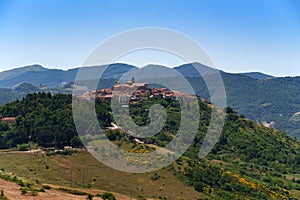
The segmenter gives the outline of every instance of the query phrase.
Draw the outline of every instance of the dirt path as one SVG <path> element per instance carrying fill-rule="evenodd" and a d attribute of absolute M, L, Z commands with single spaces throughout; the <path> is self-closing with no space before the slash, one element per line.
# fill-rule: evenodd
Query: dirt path
<path fill-rule="evenodd" d="M 77 188 L 73 188 L 73 189 L 84 192 L 89 193 L 94 195 L 97 194 L 102 194 L 108 191 L 93 189 L 87 189 Z M 113 192 L 109 192 L 111 193 L 115 196 L 117 200 L 135 200 L 135 199 L 123 194 Z M 53 188 L 59 189 L 58 188 L 62 186 L 59 186 L 50 184 L 46 184 L 52 187 Z M 63 188 L 72 189 L 72 188 L 67 187 L 63 187 Z M 94 199 L 98 199 L 96 198 L 94 197 Z M 101 198 L 100 198 L 101 200 L 103 199 Z M 149 200 L 151 200 L 150 198 Z M 86 197 L 85 198 L 86 200 Z"/>
<path fill-rule="evenodd" d="M 46 192 L 39 192 L 37 196 L 21 195 L 20 188 L 20 186 L 15 183 L 9 182 L 2 179 L 0 179 L 0 190 L 4 190 L 4 195 L 10 200 L 62 200 L 86 200 L 86 196 L 73 195 L 71 194 L 56 190 L 57 189 L 46 190 Z M 80 189 L 76 188 L 76 190 L 82 191 L 93 194 L 97 194 L 95 193 L 101 194 L 105 192 L 106 191 L 91 189 Z M 123 194 L 115 193 L 113 193 L 117 200 L 130 200 L 131 198 Z M 60 186 L 53 185 L 49 185 L 53 188 L 59 188 Z M 103 199 L 99 197 L 95 197 L 92 199 L 97 200 L 101 200 Z"/>
<path fill-rule="evenodd" d="M 59 191 L 55 190 L 49 190 L 44 193 L 40 192 L 37 196 L 21 195 L 20 188 L 20 186 L 14 183 L 6 181 L 2 179 L 0 179 L 0 189 L 4 190 L 4 195 L 10 200 L 18 200 L 22 199 L 31 200 L 51 200 L 62 200 L 66 199 L 83 200 L 87 198 L 85 196 L 81 196 L 73 195 Z"/>

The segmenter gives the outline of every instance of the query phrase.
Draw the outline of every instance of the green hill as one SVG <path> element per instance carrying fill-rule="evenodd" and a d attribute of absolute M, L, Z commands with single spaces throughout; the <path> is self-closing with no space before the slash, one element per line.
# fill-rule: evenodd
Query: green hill
<path fill-rule="evenodd" d="M 213 107 L 203 102 L 198 101 L 201 108 L 200 119 L 200 126 L 191 146 L 179 159 L 164 170 L 149 175 L 155 185 L 162 183 L 164 178 L 169 179 L 171 174 L 188 187 L 193 187 L 201 198 L 218 199 L 294 199 L 292 191 L 300 189 L 299 180 L 290 178 L 300 173 L 300 145 L 298 141 L 277 130 L 264 127 L 238 115 L 228 108 L 224 129 L 219 141 L 210 154 L 204 159 L 198 159 L 198 153 L 209 124 L 209 116 Z M 40 146 L 48 147 L 53 146 L 61 148 L 65 145 L 81 145 L 76 142 L 76 132 L 72 117 L 71 96 L 62 94 L 53 96 L 45 93 L 27 95 L 23 100 L 10 103 L 0 107 L 0 113 L 3 117 L 12 116 L 16 117 L 16 122 L 10 128 L 1 122 L 0 128 L 1 132 L 0 141 L 0 147 L 5 148 L 19 145 L 30 141 Z M 153 98 L 149 100 L 142 101 L 130 107 L 130 111 L 137 124 L 149 124 L 149 118 L 145 110 L 155 103 L 159 103 L 167 108 L 168 118 L 163 130 L 154 136 L 148 139 L 147 144 L 139 144 L 133 141 L 130 137 L 126 137 L 126 131 L 106 131 L 107 136 L 110 140 L 121 148 L 135 152 L 147 152 L 168 144 L 176 134 L 179 121 L 180 109 L 177 102 L 168 98 Z M 97 117 L 102 128 L 107 126 L 114 120 L 110 115 L 109 102 L 97 99 L 96 103 Z M 111 184 L 110 190 L 119 191 L 119 185 L 132 188 L 126 179 L 118 183 L 109 177 L 115 176 L 116 171 L 112 170 L 105 172 L 102 178 Z M 159 196 L 151 195 L 147 192 L 149 186 L 144 185 L 145 194 L 141 189 L 140 194 L 145 197 L 159 198 Z M 189 198 L 183 193 L 178 196 L 183 199 Z M 167 199 L 172 199 L 172 193 L 166 194 Z M 101 168 L 95 169 L 95 173 L 102 173 Z M 103 190 L 104 185 L 97 185 L 94 186 Z M 83 165 L 79 170 L 86 170 Z M 55 182 L 54 178 L 46 181 Z M 138 165 L 145 165 L 142 163 L 134 163 Z M 0 163 L 0 166 L 6 164 Z"/>
<path fill-rule="evenodd" d="M 299 138 L 300 136 L 299 121 L 293 120 L 295 116 L 300 110 L 300 105 L 298 100 L 300 97 L 300 77 L 294 77 L 274 78 L 259 80 L 251 78 L 245 75 L 235 74 L 221 73 L 223 79 L 226 92 L 227 104 L 239 113 L 244 115 L 249 118 L 260 123 L 265 122 L 269 123 L 274 122 L 271 127 L 279 129 L 289 134 L 290 136 Z M 195 91 L 200 94 L 202 98 L 210 99 L 210 96 L 202 78 L 198 77 L 187 77 L 193 86 Z"/>

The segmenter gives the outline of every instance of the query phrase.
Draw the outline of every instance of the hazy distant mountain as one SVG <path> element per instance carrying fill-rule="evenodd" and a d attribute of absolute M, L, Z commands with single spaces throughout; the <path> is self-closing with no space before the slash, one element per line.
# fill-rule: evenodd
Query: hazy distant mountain
<path fill-rule="evenodd" d="M 273 76 L 269 75 L 259 72 L 250 72 L 246 73 L 242 73 L 252 78 L 258 79 L 262 79 L 273 78 Z"/>
<path fill-rule="evenodd" d="M 226 92 L 227 104 L 240 113 L 253 120 L 262 123 L 271 127 L 279 129 L 295 137 L 300 138 L 300 114 L 300 77 L 278 77 L 263 79 L 255 79 L 243 74 L 233 74 L 221 72 Z M 200 94 L 204 98 L 210 98 L 210 96 L 201 77 L 186 77 L 191 83 L 195 91 Z"/>
<path fill-rule="evenodd" d="M 50 70 L 46 68 L 44 68 L 40 65 L 36 65 L 38 64 L 35 65 L 27 66 L 13 69 L 1 72 L 0 73 L 0 79 L 1 81 L 6 80 L 8 80 L 19 76 L 27 72 L 33 71 L 40 72 L 44 72 Z"/>
<path fill-rule="evenodd" d="M 66 82 L 74 82 L 77 73 L 80 68 L 76 68 L 64 71 L 59 69 L 50 69 L 44 68 L 39 65 L 33 65 L 25 67 L 18 68 L 6 71 L 0 73 L 0 87 L 5 88 L 11 88 L 19 84 L 24 82 L 32 84 L 36 86 L 40 85 L 44 85 L 50 87 L 56 87 Z M 132 69 L 135 69 L 136 67 L 130 65 L 124 64 L 112 64 L 108 65 L 106 70 L 104 74 L 103 73 L 103 78 L 108 78 L 112 77 L 114 78 L 118 78 L 124 73 Z M 91 72 L 101 69 L 99 70 L 103 69 L 107 66 L 98 66 L 88 67 L 85 69 L 90 72 L 89 74 L 94 74 Z"/>
<path fill-rule="evenodd" d="M 190 77 L 194 77 L 205 76 L 216 73 L 216 72 L 221 71 L 213 68 L 211 68 L 200 63 L 189 63 L 173 68 L 176 70 L 182 74 L 182 75 Z M 200 75 L 199 73 L 199 69 L 201 73 Z M 198 70 L 194 69 L 197 68 Z"/>
<path fill-rule="evenodd" d="M 39 90 L 39 88 L 31 84 L 25 82 L 20 84 L 19 84 L 14 87 L 13 90 L 13 91 L 23 93 L 31 93 L 38 92 Z"/>
<path fill-rule="evenodd" d="M 0 88 L 0 105 L 2 105 L 8 102 L 11 102 L 17 99 L 20 99 L 26 95 L 26 94 L 14 91 L 11 89 L 4 88 Z"/>
<path fill-rule="evenodd" d="M 64 83 L 74 82 L 79 68 L 69 69 L 70 70 L 52 69 L 48 69 L 43 67 L 39 65 L 31 65 L 33 66 L 28 66 L 14 69 L 2 72 L 0 72 L 0 87 L 5 88 L 11 88 L 18 84 L 26 82 L 36 86 L 43 85 L 50 87 L 56 87 Z M 169 68 L 163 66 L 155 65 L 148 65 L 142 68 L 138 68 L 134 66 L 120 63 L 115 64 L 98 66 L 87 67 L 81 68 L 83 74 L 88 74 L 84 79 L 89 80 L 99 79 L 96 75 L 98 72 L 103 71 L 107 66 L 107 68 L 101 78 L 104 79 L 119 79 L 124 74 L 129 71 L 131 71 L 129 76 L 123 79 L 131 79 L 133 75 L 140 79 L 149 78 L 151 73 L 151 77 L 160 78 L 174 76 L 174 73 L 170 73 Z M 199 77 L 200 75 L 198 71 L 194 67 L 201 70 L 201 75 L 204 76 L 218 72 L 218 70 L 206 66 L 199 63 L 191 63 L 173 68 L 180 73 L 184 76 L 191 77 Z"/>
<path fill-rule="evenodd" d="M 20 99 L 26 96 L 27 94 L 41 91 L 40 89 L 36 87 L 31 84 L 27 83 L 22 83 L 18 85 L 11 89 L 7 88 L 0 88 L 0 105 L 2 105 L 8 102 L 11 102 L 17 99 Z"/>

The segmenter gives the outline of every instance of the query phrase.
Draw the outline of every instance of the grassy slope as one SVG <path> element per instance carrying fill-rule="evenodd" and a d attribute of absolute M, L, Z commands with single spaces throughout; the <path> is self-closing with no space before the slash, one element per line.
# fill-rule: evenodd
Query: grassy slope
<path fill-rule="evenodd" d="M 149 198 L 167 197 L 169 199 L 190 199 L 205 198 L 204 194 L 196 192 L 193 187 L 186 186 L 175 177 L 172 172 L 167 169 L 163 169 L 156 172 L 163 177 L 156 181 L 150 180 L 153 173 L 141 174 L 132 174 L 120 172 L 107 167 L 99 162 L 97 160 L 87 153 L 82 152 L 74 155 L 64 157 L 59 155 L 43 158 L 42 155 L 35 155 L 31 157 L 27 154 L 0 154 L 0 167 L 5 169 L 5 171 L 10 171 L 14 173 L 18 176 L 21 176 L 31 180 L 38 180 L 43 183 L 53 184 L 65 186 L 70 186 L 70 171 L 72 168 L 72 174 L 74 182 L 72 187 L 82 187 L 83 174 L 85 184 L 91 184 L 93 188 L 121 193 L 135 197 L 140 194 Z M 50 167 L 46 170 L 46 165 Z"/>

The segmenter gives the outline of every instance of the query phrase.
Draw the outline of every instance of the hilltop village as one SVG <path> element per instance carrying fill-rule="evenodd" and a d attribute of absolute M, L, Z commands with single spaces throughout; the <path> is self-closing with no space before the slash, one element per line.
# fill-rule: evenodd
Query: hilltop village
<path fill-rule="evenodd" d="M 153 88 L 149 87 L 148 83 L 136 83 L 134 77 L 133 77 L 131 81 L 127 81 L 127 83 L 123 84 L 122 84 L 118 82 L 111 88 L 106 88 L 99 90 L 88 91 L 78 98 L 88 100 L 92 100 L 96 98 L 111 100 L 113 98 L 118 98 L 120 99 L 125 98 L 130 99 L 130 102 L 133 103 L 138 101 L 142 99 L 147 99 L 160 96 L 164 98 L 169 97 L 177 99 L 181 97 L 187 99 L 196 99 L 194 98 L 200 99 L 200 95 L 196 94 L 198 95 L 189 94 L 179 91 L 171 90 L 167 88 Z"/>

